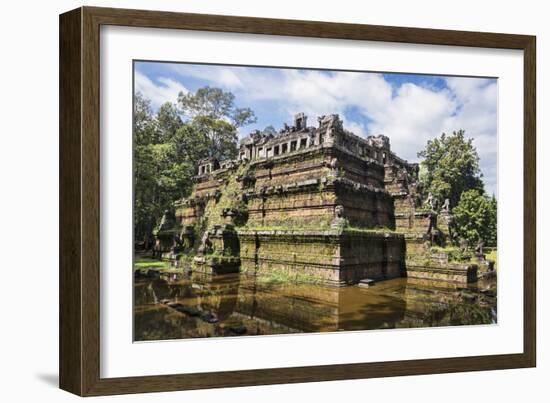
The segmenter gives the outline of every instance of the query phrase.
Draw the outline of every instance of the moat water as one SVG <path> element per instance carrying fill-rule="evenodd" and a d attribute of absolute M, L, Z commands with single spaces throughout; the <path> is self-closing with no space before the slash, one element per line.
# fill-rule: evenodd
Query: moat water
<path fill-rule="evenodd" d="M 238 274 L 209 277 L 167 274 L 151 278 L 136 278 L 134 285 L 134 340 L 138 341 L 212 337 L 343 331 L 464 325 L 495 324 L 497 319 L 496 280 L 489 280 L 466 287 L 440 282 L 407 278 L 382 281 L 368 288 L 353 286 L 338 288 L 312 284 L 297 284 L 281 283 Z"/>

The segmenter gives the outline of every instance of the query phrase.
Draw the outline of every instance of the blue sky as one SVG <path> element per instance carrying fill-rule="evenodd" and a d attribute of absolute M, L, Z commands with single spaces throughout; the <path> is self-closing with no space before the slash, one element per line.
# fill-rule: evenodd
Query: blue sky
<path fill-rule="evenodd" d="M 332 71 L 320 70 L 189 64 L 181 63 L 135 62 L 135 90 L 140 92 L 150 100 L 154 111 L 165 102 L 175 103 L 179 92 L 193 92 L 204 86 L 218 87 L 234 93 L 237 107 L 251 107 L 258 119 L 256 123 L 240 129 L 239 135 L 243 136 L 255 129 L 263 129 L 270 124 L 279 130 L 285 122 L 291 123 L 293 115 L 298 112 L 304 112 L 309 116 L 308 124 L 315 125 L 317 116 L 333 113 L 339 113 L 347 129 L 358 135 L 385 134 L 390 138 L 392 149 L 400 156 L 412 162 L 418 161 L 416 153 L 424 148 L 427 141 L 445 132 L 464 129 L 467 136 L 472 138 L 480 156 L 480 163 L 487 192 L 496 194 L 497 188 L 496 174 L 497 162 L 497 79 L 453 77 L 413 74 Z"/>

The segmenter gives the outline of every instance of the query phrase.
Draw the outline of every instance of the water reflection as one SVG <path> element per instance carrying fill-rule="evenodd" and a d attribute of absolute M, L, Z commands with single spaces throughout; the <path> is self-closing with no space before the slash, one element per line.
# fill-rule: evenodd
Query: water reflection
<path fill-rule="evenodd" d="M 481 283 L 466 288 L 441 282 L 403 278 L 385 281 L 368 288 L 356 286 L 337 288 L 307 284 L 269 283 L 257 278 L 240 275 L 226 275 L 211 277 L 167 275 L 159 278 L 136 279 L 134 287 L 135 314 L 134 321 L 136 341 L 203 337 L 321 332 L 391 328 L 483 324 L 496 323 L 496 281 Z"/>

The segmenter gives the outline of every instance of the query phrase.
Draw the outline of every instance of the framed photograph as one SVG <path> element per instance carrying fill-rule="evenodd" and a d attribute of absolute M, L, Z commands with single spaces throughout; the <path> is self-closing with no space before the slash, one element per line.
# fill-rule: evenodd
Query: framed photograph
<path fill-rule="evenodd" d="M 536 198 L 535 111 L 535 36 L 84 7 L 60 15 L 60 388 L 84 396 L 532 367 L 536 364 L 535 283 Z"/>

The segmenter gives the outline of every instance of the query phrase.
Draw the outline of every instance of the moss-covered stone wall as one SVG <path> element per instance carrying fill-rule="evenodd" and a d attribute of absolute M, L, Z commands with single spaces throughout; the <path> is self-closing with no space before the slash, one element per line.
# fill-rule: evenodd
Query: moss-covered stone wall
<path fill-rule="evenodd" d="M 293 231 L 243 231 L 239 232 L 241 251 L 241 271 L 249 274 L 264 275 L 274 272 L 281 272 L 291 277 L 294 275 L 304 280 L 320 280 L 325 283 L 336 285 L 353 284 L 364 278 L 378 279 L 395 278 L 403 275 L 404 265 L 404 238 L 396 234 L 377 232 Z"/>

